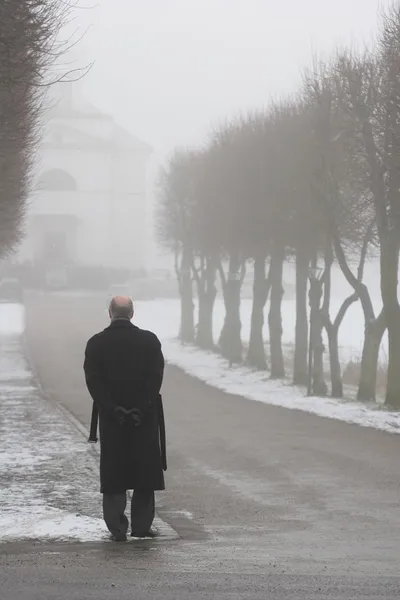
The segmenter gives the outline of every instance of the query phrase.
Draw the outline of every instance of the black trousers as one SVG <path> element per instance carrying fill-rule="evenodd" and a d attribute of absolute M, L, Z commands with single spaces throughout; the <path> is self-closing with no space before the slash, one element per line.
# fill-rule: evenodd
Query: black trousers
<path fill-rule="evenodd" d="M 153 490 L 134 490 L 131 502 L 131 533 L 139 535 L 145 534 L 151 529 L 155 514 L 155 495 Z M 129 521 L 125 514 L 127 499 L 126 492 L 119 494 L 103 494 L 103 514 L 105 522 L 112 535 L 122 535 L 127 534 L 129 526 Z"/>

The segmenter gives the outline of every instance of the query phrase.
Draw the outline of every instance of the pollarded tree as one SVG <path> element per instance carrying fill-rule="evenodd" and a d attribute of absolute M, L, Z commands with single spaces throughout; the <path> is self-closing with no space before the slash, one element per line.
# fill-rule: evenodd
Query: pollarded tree
<path fill-rule="evenodd" d="M 365 330 L 359 398 L 365 400 L 372 400 L 375 396 L 376 370 L 380 344 L 387 325 L 389 336 L 389 367 L 386 399 L 392 406 L 400 406 L 400 383 L 397 371 L 400 358 L 400 310 L 397 297 L 398 247 L 399 232 L 396 213 L 399 193 L 398 179 L 399 165 L 398 123 L 400 115 L 398 68 L 400 57 L 400 46 L 397 37 L 400 31 L 400 9 L 392 9 L 390 16 L 385 19 L 381 41 L 381 53 L 377 56 L 367 52 L 360 56 L 345 53 L 338 57 L 334 73 L 336 90 L 347 128 L 351 133 L 354 161 L 357 172 L 364 173 L 363 182 L 367 199 L 375 221 L 379 241 L 383 311 L 376 317 L 368 291 L 357 280 L 348 268 L 342 269 L 350 284 L 359 290 L 365 317 Z M 340 247 L 336 255 L 340 256 Z"/>
<path fill-rule="evenodd" d="M 211 154 L 215 171 L 211 179 L 215 184 L 215 200 L 220 208 L 218 221 L 222 252 L 228 259 L 228 274 L 224 272 L 222 260 L 219 265 L 226 310 L 226 316 L 220 339 L 221 352 L 232 362 L 240 362 L 242 358 L 242 346 L 240 338 L 240 292 L 247 260 L 254 259 L 254 291 L 250 341 L 247 363 L 260 368 L 266 368 L 266 363 L 262 333 L 264 321 L 264 308 L 271 281 L 271 304 L 269 316 L 271 359 L 271 377 L 284 377 L 284 366 L 282 346 L 282 323 L 281 312 L 283 263 L 285 258 L 284 226 L 286 222 L 284 193 L 280 193 L 283 186 L 283 149 L 279 127 L 280 120 L 279 110 L 273 106 L 267 113 L 259 113 L 237 121 L 221 129 L 215 136 Z M 267 254 L 271 254 L 269 278 L 265 277 Z"/>
<path fill-rule="evenodd" d="M 194 172 L 194 209 L 192 217 L 193 221 L 193 245 L 194 249 L 192 270 L 197 289 L 198 307 L 198 315 L 195 340 L 196 344 L 202 348 L 208 350 L 215 349 L 213 326 L 213 314 L 217 291 L 216 281 L 217 275 L 217 269 L 222 251 L 220 235 L 220 207 L 215 197 L 214 180 L 214 162 L 215 158 L 211 146 L 207 148 L 197 154 Z"/>
<path fill-rule="evenodd" d="M 315 168 L 315 143 L 309 121 L 306 104 L 299 97 L 287 104 L 281 126 L 282 132 L 280 137 L 284 142 L 284 149 L 282 160 L 285 170 L 281 175 L 284 185 L 284 195 L 287 199 L 282 211 L 286 218 L 285 232 L 287 252 L 295 255 L 296 283 L 296 310 L 295 343 L 293 373 L 293 380 L 295 384 L 306 384 L 308 376 L 307 351 L 308 347 L 308 328 L 307 297 L 309 266 L 312 258 L 317 256 L 326 228 L 321 212 L 312 192 L 312 184 Z"/>
<path fill-rule="evenodd" d="M 271 136 L 273 128 L 267 110 L 251 114 L 242 122 L 241 143 L 243 147 L 243 175 L 246 181 L 246 194 L 244 199 L 247 209 L 246 218 L 243 229 L 243 242 L 246 249 L 246 256 L 253 261 L 253 293 L 250 335 L 246 363 L 250 366 L 263 370 L 267 369 L 267 362 L 263 332 L 265 318 L 264 313 L 271 287 L 271 270 L 266 275 L 267 261 L 271 251 L 271 221 L 269 213 L 268 192 L 268 180 L 271 149 Z"/>
<path fill-rule="evenodd" d="M 363 272 L 369 244 L 373 241 L 375 219 L 366 185 L 366 175 L 360 155 L 360 149 L 357 128 L 351 115 L 343 110 L 343 101 L 339 74 L 343 58 L 339 58 L 337 63 L 331 68 L 321 64 L 318 71 L 306 77 L 305 84 L 305 92 L 310 122 L 310 126 L 315 142 L 315 171 L 313 180 L 316 199 L 325 216 L 326 222 L 324 252 L 325 271 L 324 276 L 324 300 L 322 310 L 323 323 L 327 332 L 329 344 L 332 393 L 333 397 L 341 397 L 343 392 L 338 345 L 339 330 L 348 308 L 359 299 L 363 308 L 366 321 L 366 332 L 375 318 L 371 300 L 367 289 L 363 282 Z M 331 273 L 334 256 L 348 282 L 355 291 L 344 300 L 336 316 L 332 319 L 330 315 L 331 287 Z M 358 254 L 359 260 L 357 275 L 353 274 L 346 257 L 346 248 L 354 259 Z M 375 384 L 372 376 L 373 368 L 369 365 L 367 376 L 372 384 L 374 396 Z M 369 338 L 366 333 L 364 348 L 368 348 Z M 361 379 L 365 376 L 365 365 L 363 361 Z"/>
<path fill-rule="evenodd" d="M 285 374 L 282 347 L 282 322 L 281 307 L 283 291 L 283 265 L 286 257 L 294 251 L 297 255 L 296 297 L 297 309 L 295 359 L 295 368 L 294 373 L 296 383 L 304 383 L 307 371 L 307 315 L 306 298 L 308 265 L 319 226 L 317 218 L 318 212 L 310 205 L 310 183 L 311 163 L 310 135 L 306 125 L 301 104 L 297 99 L 284 102 L 272 108 L 269 114 L 269 118 L 272 129 L 268 136 L 270 147 L 267 169 L 266 202 L 268 207 L 268 216 L 271 247 L 270 273 L 271 277 L 271 297 L 269 317 L 271 358 L 271 375 L 281 377 Z"/>
<path fill-rule="evenodd" d="M 194 257 L 194 235 L 195 187 L 194 173 L 196 161 L 196 153 L 189 151 L 175 151 L 169 162 L 168 167 L 161 172 L 159 184 L 160 192 L 158 211 L 158 231 L 160 241 L 174 253 L 175 261 L 175 269 L 179 288 L 181 303 L 181 320 L 179 334 L 181 341 L 187 343 L 193 342 L 195 338 L 194 307 L 193 297 L 192 272 Z"/>
<path fill-rule="evenodd" d="M 218 240 L 220 251 L 217 261 L 217 270 L 220 277 L 225 307 L 225 319 L 218 343 L 221 354 L 228 359 L 230 363 L 241 363 L 243 350 L 241 336 L 240 303 L 241 288 L 245 272 L 245 266 L 246 258 L 242 230 L 247 211 L 245 204 L 246 188 L 242 165 L 243 154 L 240 142 L 241 127 L 239 122 L 222 127 L 214 133 L 209 151 L 207 175 L 209 183 L 209 193 L 207 197 L 210 207 L 210 213 L 209 225 L 216 232 L 215 236 Z"/>

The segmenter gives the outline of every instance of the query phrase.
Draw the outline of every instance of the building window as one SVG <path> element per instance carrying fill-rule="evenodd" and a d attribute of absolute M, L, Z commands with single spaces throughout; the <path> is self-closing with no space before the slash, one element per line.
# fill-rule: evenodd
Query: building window
<path fill-rule="evenodd" d="M 77 185 L 75 179 L 67 172 L 61 169 L 55 169 L 44 172 L 38 180 L 37 188 L 38 190 L 51 191 L 77 191 Z"/>

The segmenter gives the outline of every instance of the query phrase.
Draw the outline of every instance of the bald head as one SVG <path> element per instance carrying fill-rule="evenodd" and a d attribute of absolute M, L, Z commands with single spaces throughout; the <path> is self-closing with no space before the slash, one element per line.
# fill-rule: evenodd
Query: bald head
<path fill-rule="evenodd" d="M 112 299 L 109 308 L 109 314 L 111 319 L 127 319 L 131 320 L 134 313 L 133 304 L 132 300 L 128 297 L 122 296 L 117 296 Z"/>

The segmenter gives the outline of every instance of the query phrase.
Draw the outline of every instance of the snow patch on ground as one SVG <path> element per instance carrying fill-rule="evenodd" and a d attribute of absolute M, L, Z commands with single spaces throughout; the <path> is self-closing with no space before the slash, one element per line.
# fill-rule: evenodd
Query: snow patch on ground
<path fill-rule="evenodd" d="M 19 304 L 14 304 L 0 303 L 0 333 L 2 337 L 9 336 L 22 335 L 25 330 L 25 309 L 23 305 Z"/>
<path fill-rule="evenodd" d="M 0 542 L 28 540 L 93 542 L 108 539 L 108 534 L 101 516 L 97 462 L 91 448 L 80 434 L 56 407 L 41 396 L 28 365 L 23 355 L 22 342 L 10 333 L 19 334 L 19 327 L 13 326 L 1 317 L 4 304 L 0 309 L 0 336 L 2 326 L 6 323 L 6 337 L 1 336 L 0 353 Z M 21 315 L 21 311 L 7 311 L 8 316 Z"/>
<path fill-rule="evenodd" d="M 34 514 L 29 515 L 17 513 L 14 517 L 11 511 L 7 519 L 7 512 L 0 520 L 0 527 L 5 521 L 5 530 L 0 538 L 0 542 L 5 542 L 25 540 L 34 540 L 58 542 L 72 541 L 85 542 L 102 541 L 106 539 L 104 528 L 104 524 L 101 518 L 97 519 L 86 516 L 74 515 L 68 512 L 49 507 L 36 506 Z"/>
<path fill-rule="evenodd" d="M 168 362 L 181 368 L 187 373 L 204 381 L 210 385 L 229 393 L 242 396 L 251 400 L 295 410 L 300 410 L 321 416 L 367 427 L 371 427 L 393 433 L 400 433 L 400 413 L 386 411 L 375 405 L 369 406 L 355 402 L 340 401 L 327 398 L 307 397 L 302 389 L 295 387 L 284 381 L 270 380 L 267 373 L 252 370 L 245 367 L 229 367 L 226 360 L 214 353 L 203 351 L 194 347 L 181 344 L 176 338 L 179 321 L 180 305 L 179 301 L 169 299 L 135 303 L 136 315 L 134 321 L 138 326 L 153 330 L 161 339 L 165 355 Z M 364 325 L 354 320 L 347 342 L 353 342 L 348 347 L 348 352 L 353 351 L 361 341 L 359 329 Z M 249 317 L 251 303 L 242 302 L 243 322 L 243 339 L 248 341 L 249 329 Z M 214 320 L 214 326 L 223 324 L 223 305 L 217 302 Z M 293 315 L 293 302 L 291 309 L 286 306 L 286 313 Z M 344 329 L 343 339 L 348 334 L 348 330 Z M 284 324 L 289 321 L 284 316 Z"/>

